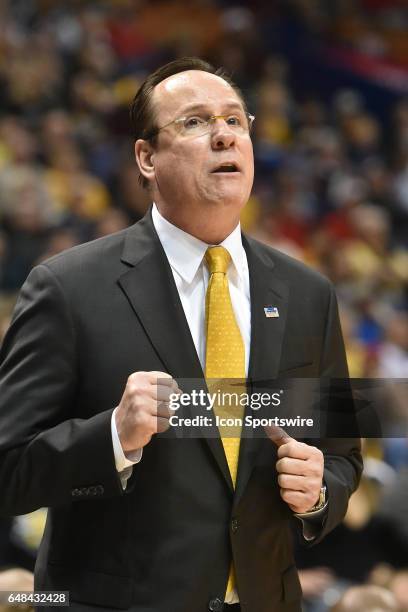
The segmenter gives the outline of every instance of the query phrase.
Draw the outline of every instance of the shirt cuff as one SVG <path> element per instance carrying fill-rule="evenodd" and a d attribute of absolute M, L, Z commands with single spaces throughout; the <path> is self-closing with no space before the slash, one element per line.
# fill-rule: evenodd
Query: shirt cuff
<path fill-rule="evenodd" d="M 130 468 L 134 465 L 140 462 L 142 457 L 143 449 L 141 448 L 129 453 L 125 454 L 122 448 L 116 426 L 115 416 L 117 409 L 116 407 L 112 414 L 111 421 L 111 430 L 113 447 L 116 469 L 119 473 L 124 471 L 125 469 Z"/>
<path fill-rule="evenodd" d="M 317 536 L 320 530 L 323 525 L 323 519 L 327 511 L 329 501 L 327 500 L 324 506 L 317 510 L 304 513 L 295 513 L 294 516 L 300 520 L 302 524 L 302 531 L 304 539 L 308 541 L 313 541 Z"/>

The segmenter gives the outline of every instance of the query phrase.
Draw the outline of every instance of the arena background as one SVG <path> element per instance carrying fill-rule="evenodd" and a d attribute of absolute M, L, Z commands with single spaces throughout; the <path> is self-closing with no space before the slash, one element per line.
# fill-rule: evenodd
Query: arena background
<path fill-rule="evenodd" d="M 11 0 L 0 3 L 0 342 L 8 324 L 17 292 L 33 265 L 71 246 L 114 232 L 142 218 L 149 204 L 148 195 L 138 186 L 128 114 L 129 104 L 146 73 L 169 60 L 194 54 L 226 68 L 243 91 L 250 111 L 256 115 L 253 135 L 257 175 L 252 195 L 241 221 L 246 232 L 319 269 L 336 284 L 351 376 L 408 379 L 408 6 L 405 0 L 295 0 L 240 2 L 193 0 L 188 2 L 120 0 L 105 1 Z M 393 592 L 402 610 L 408 610 L 408 444 L 406 436 L 365 442 L 366 466 L 361 487 L 352 499 L 345 522 L 317 548 L 298 551 L 306 612 L 329 611 L 349 584 L 375 583 Z M 0 523 L 0 583 L 30 588 L 31 574 L 8 569 L 16 566 L 31 571 L 46 511 Z M 408 411 L 407 405 L 397 397 L 404 417 Z"/>

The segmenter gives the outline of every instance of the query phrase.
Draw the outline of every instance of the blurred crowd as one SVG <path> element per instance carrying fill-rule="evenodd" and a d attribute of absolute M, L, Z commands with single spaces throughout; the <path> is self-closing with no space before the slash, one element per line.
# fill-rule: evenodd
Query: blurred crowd
<path fill-rule="evenodd" d="M 265 2 L 106 0 L 11 0 L 0 3 L 0 341 L 7 327 L 17 293 L 33 265 L 72 246 L 119 230 L 143 217 L 151 201 L 139 185 L 128 116 L 130 102 L 147 72 L 169 60 L 195 54 L 227 69 L 245 94 L 250 111 L 256 115 L 253 132 L 256 167 L 254 191 L 241 219 L 247 233 L 315 267 L 331 279 L 336 286 L 351 376 L 357 378 L 408 378 L 408 96 L 390 94 L 388 105 L 380 115 L 371 109 L 370 100 L 356 82 L 342 83 L 328 95 L 314 74 L 313 86 L 306 87 L 286 50 L 288 38 L 298 44 L 313 40 L 362 53 L 405 69 L 408 84 L 408 18 L 406 2 L 387 0 L 292 0 Z M 384 440 L 367 440 L 365 453 L 368 460 L 361 488 L 353 498 L 344 524 L 326 542 L 314 549 L 298 550 L 307 612 L 323 612 L 336 605 L 336 611 L 364 609 L 351 607 L 362 597 L 386 598 L 379 610 L 408 610 L 408 452 L 407 431 L 398 431 L 401 436 Z M 0 566 L 17 565 L 31 570 L 34 556 L 10 559 L 5 552 L 17 541 L 21 551 L 26 548 L 22 521 L 0 528 Z M 338 599 L 349 585 L 369 583 L 369 591 L 358 592 L 343 600 Z M 398 399 L 405 421 L 404 400 Z"/>

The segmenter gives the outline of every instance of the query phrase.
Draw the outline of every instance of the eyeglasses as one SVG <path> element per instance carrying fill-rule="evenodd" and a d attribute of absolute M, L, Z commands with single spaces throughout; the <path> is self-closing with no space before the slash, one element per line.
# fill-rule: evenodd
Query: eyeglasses
<path fill-rule="evenodd" d="M 158 128 L 151 130 L 144 138 L 148 140 L 157 134 L 162 130 L 174 124 L 182 136 L 200 136 L 210 132 L 216 120 L 223 120 L 231 130 L 233 132 L 242 135 L 250 132 L 255 116 L 245 112 L 240 113 L 225 115 L 214 115 L 207 117 L 196 115 L 181 117 L 174 120 Z"/>

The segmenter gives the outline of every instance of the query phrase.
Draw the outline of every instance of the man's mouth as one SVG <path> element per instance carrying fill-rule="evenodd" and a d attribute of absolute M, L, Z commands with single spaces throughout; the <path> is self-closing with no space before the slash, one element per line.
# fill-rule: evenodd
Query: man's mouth
<path fill-rule="evenodd" d="M 239 172 L 239 168 L 238 168 L 237 164 L 236 164 L 232 162 L 226 162 L 222 164 L 221 164 L 211 172 L 214 173 L 235 173 Z"/>

